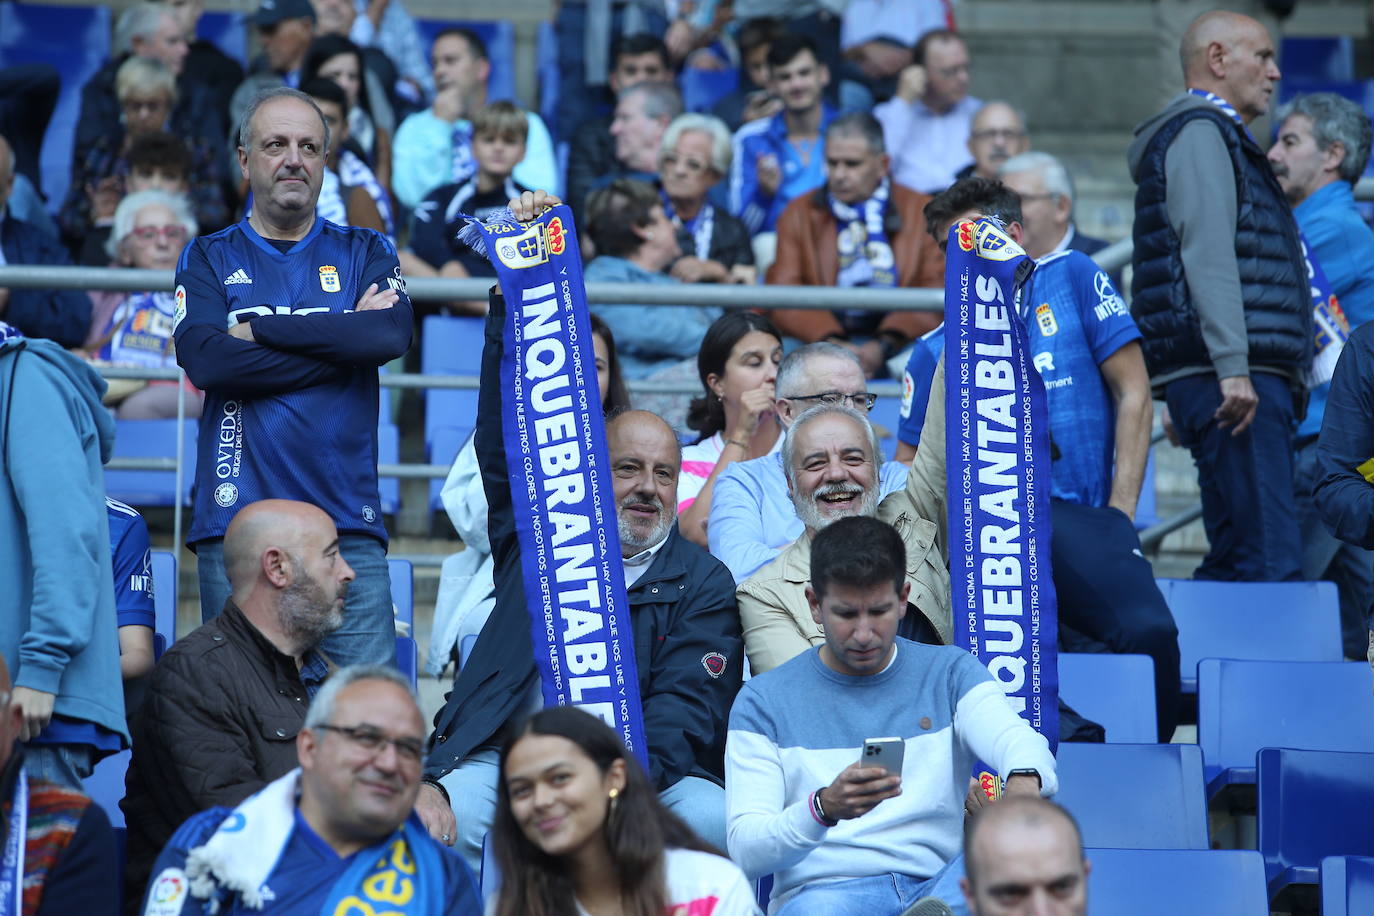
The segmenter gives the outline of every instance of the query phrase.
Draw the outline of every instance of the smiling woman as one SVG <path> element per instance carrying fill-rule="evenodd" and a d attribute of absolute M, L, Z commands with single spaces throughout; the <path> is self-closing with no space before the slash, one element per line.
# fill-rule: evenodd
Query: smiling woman
<path fill-rule="evenodd" d="M 534 714 L 505 745 L 502 752 L 493 839 L 503 884 L 495 908 L 496 916 L 550 916 L 554 914 L 656 916 L 669 912 L 698 912 L 699 901 L 714 900 L 713 916 L 752 916 L 759 912 L 750 885 L 736 866 L 707 845 L 663 806 L 640 765 L 626 750 L 616 733 L 596 718 L 574 707 L 554 707 Z"/>

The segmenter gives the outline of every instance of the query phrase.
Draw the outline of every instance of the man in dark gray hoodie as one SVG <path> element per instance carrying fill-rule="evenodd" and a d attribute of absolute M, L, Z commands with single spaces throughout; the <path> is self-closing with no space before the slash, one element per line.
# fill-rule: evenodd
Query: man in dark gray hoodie
<path fill-rule="evenodd" d="M 1197 466 L 1210 549 L 1194 576 L 1205 579 L 1257 581 L 1299 579 L 1302 550 L 1292 494 L 1294 409 L 1305 399 L 1304 377 L 1313 353 L 1312 311 L 1299 233 L 1284 195 L 1248 125 L 1266 112 L 1279 74 L 1269 33 L 1251 17 L 1215 10 L 1194 19 L 1179 48 L 1186 89 L 1161 112 L 1138 127 L 1128 155 L 1137 186 L 1132 314 L 1145 338 L 1141 341 L 1156 397 L 1164 397 L 1180 442 L 1191 450 Z"/>

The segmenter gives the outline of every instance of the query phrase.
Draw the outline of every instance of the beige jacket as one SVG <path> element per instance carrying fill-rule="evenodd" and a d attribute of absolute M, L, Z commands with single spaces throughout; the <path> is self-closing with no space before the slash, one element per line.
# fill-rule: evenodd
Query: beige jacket
<path fill-rule="evenodd" d="M 933 379 L 921 441 L 904 489 L 890 494 L 879 505 L 878 517 L 893 525 L 907 547 L 907 581 L 911 587 L 908 602 L 927 618 L 946 645 L 952 642 L 950 578 L 948 570 L 945 440 L 944 369 L 942 360 Z M 820 628 L 812 618 L 804 590 L 810 582 L 810 536 L 804 534 L 736 588 L 750 670 L 755 675 L 778 666 L 825 639 Z"/>

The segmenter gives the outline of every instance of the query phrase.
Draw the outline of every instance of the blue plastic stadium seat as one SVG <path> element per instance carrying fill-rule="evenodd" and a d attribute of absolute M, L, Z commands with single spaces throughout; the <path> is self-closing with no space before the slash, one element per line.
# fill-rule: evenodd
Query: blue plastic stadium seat
<path fill-rule="evenodd" d="M 1257 755 L 1258 800 L 1258 847 L 1265 861 L 1271 899 L 1291 884 L 1318 884 L 1318 871 L 1322 858 L 1333 855 L 1374 855 L 1374 754 L 1277 748 L 1263 748 Z"/>
<path fill-rule="evenodd" d="M 178 566 L 175 552 L 158 550 L 151 553 L 152 573 L 154 585 L 155 620 L 155 657 L 159 657 L 174 643 L 176 636 L 178 589 Z"/>
<path fill-rule="evenodd" d="M 126 822 L 119 804 L 125 793 L 125 776 L 132 753 L 127 749 L 104 758 L 97 763 L 90 777 L 83 781 L 86 794 L 104 810 L 114 828 L 119 829 L 125 828 Z"/>
<path fill-rule="evenodd" d="M 398 428 L 391 424 L 378 424 L 378 464 L 399 464 L 400 437 Z M 391 476 L 379 476 L 380 511 L 385 514 L 395 514 L 399 508 L 400 492 L 400 483 L 398 478 Z"/>
<path fill-rule="evenodd" d="M 388 563 L 392 600 L 397 610 L 397 619 L 411 626 L 413 635 L 414 616 L 413 597 L 413 566 L 410 560 L 391 558 Z"/>
<path fill-rule="evenodd" d="M 1371 670 L 1365 662 L 1276 662 L 1205 659 L 1199 664 L 1198 743 L 1203 751 L 1209 798 L 1228 785 L 1255 783 L 1255 755 L 1265 746 L 1374 753 L 1374 697 L 1371 693 Z"/>
<path fill-rule="evenodd" d="M 116 420 L 116 437 L 113 452 L 114 457 L 145 458 L 176 458 L 177 420 Z M 125 471 L 105 470 L 106 492 L 115 498 L 136 507 L 176 505 L 174 471 Z M 184 461 L 182 503 L 188 506 L 191 485 L 195 475 L 197 420 L 186 420 L 181 431 L 184 442 Z"/>
<path fill-rule="evenodd" d="M 58 68 L 61 80 L 59 99 L 45 135 L 41 156 L 42 189 L 54 209 L 65 199 L 70 180 L 76 123 L 79 117 L 81 89 L 110 56 L 111 14 L 108 5 L 64 6 L 10 2 L 0 4 L 0 67 L 28 63 L 48 63 Z"/>
<path fill-rule="evenodd" d="M 421 371 L 427 374 L 479 376 L 484 336 L 484 319 L 479 317 L 449 317 L 431 316 L 424 319 L 421 337 Z M 434 432 L 441 427 L 471 431 L 476 420 L 477 390 L 473 389 L 427 389 L 425 396 L 425 441 L 433 451 Z"/>
<path fill-rule="evenodd" d="M 557 32 L 553 22 L 547 20 L 539 23 L 536 40 L 538 95 L 540 102 L 540 115 L 553 136 L 556 143 L 561 149 L 561 158 L 559 164 L 559 175 L 566 175 L 566 162 L 567 138 L 558 135 L 558 118 L 561 83 L 558 64 L 559 48 Z"/>
<path fill-rule="evenodd" d="M 1059 658 L 1060 694 L 1067 703 L 1083 716 L 1104 726 L 1107 741 L 1114 743 L 1150 744 L 1157 740 L 1158 734 L 1155 700 L 1153 660 L 1149 656 L 1085 653 L 1060 653 Z"/>
<path fill-rule="evenodd" d="M 515 32 L 513 24 L 508 21 L 465 21 L 416 19 L 425 54 L 430 56 L 433 43 L 438 34 L 446 29 L 459 27 L 471 30 L 481 39 L 486 48 L 491 67 L 487 81 L 488 101 L 510 100 L 519 103 L 515 90 Z"/>
<path fill-rule="evenodd" d="M 1364 916 L 1374 912 L 1374 857 L 1327 857 L 1320 862 L 1320 879 L 1321 913 L 1325 916 Z"/>
<path fill-rule="evenodd" d="M 1354 64 L 1353 41 L 1349 36 L 1335 37 L 1284 37 L 1281 41 L 1281 61 L 1284 80 L 1347 81 L 1353 79 L 1355 70 Z"/>
<path fill-rule="evenodd" d="M 418 652 L 415 640 L 410 637 L 398 637 L 396 639 L 396 664 L 399 671 L 408 678 L 413 688 L 417 685 L 418 665 Z"/>
<path fill-rule="evenodd" d="M 1192 580 L 1158 579 L 1159 586 L 1178 626 L 1183 692 L 1197 693 L 1197 664 L 1203 658 L 1298 661 L 1341 661 L 1343 657 L 1337 590 L 1332 582 L 1221 582 Z"/>
<path fill-rule="evenodd" d="M 248 30 L 244 13 L 207 11 L 199 19 L 197 26 L 197 37 L 210 41 L 221 51 L 244 67 L 248 65 L 247 52 Z"/>
<path fill-rule="evenodd" d="M 1095 916 L 1264 916 L 1270 912 L 1265 887 L 1263 858 L 1254 850 L 1140 850 L 1088 848 L 1085 853 L 1092 866 L 1088 881 L 1090 912 Z"/>
<path fill-rule="evenodd" d="M 1124 848 L 1186 849 L 1206 850 L 1210 848 L 1201 750 L 1194 744 L 1094 744 L 1060 743 L 1056 755 L 1060 790 L 1055 799 L 1078 819 L 1085 845 Z"/>
<path fill-rule="evenodd" d="M 722 70 L 705 70 L 694 67 L 687 67 L 678 78 L 685 110 L 692 112 L 700 112 L 709 113 L 717 102 L 738 88 L 740 74 L 738 68 L 730 68 Z"/>

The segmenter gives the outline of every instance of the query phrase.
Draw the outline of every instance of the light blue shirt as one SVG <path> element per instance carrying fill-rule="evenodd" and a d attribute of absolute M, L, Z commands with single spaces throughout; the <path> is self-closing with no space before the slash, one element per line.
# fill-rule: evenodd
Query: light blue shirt
<path fill-rule="evenodd" d="M 609 305 L 600 304 L 591 306 L 591 311 L 607 323 L 615 337 L 616 349 L 626 379 L 642 379 L 661 369 L 685 359 L 696 357 L 707 329 L 722 313 L 720 307 L 690 306 L 685 305 L 653 307 L 631 304 Z M 623 258 L 602 255 L 595 258 L 584 269 L 584 282 L 679 284 L 678 280 L 662 273 L 652 273 Z"/>
<path fill-rule="evenodd" d="M 1356 208 L 1351 184 L 1338 180 L 1319 189 L 1294 208 L 1294 216 L 1308 243 L 1312 254 L 1325 273 L 1353 330 L 1374 317 L 1374 234 L 1364 222 Z M 1324 384 L 1312 391 L 1307 414 L 1298 431 L 1298 439 L 1315 437 L 1320 430 L 1330 384 Z"/>
<path fill-rule="evenodd" d="M 727 566 L 738 585 L 769 562 L 804 532 L 805 527 L 796 514 L 788 489 L 780 452 L 753 459 L 732 463 L 716 477 L 707 529 L 710 552 Z M 908 473 L 907 465 L 886 461 L 879 470 L 879 500 L 905 486 Z"/>

